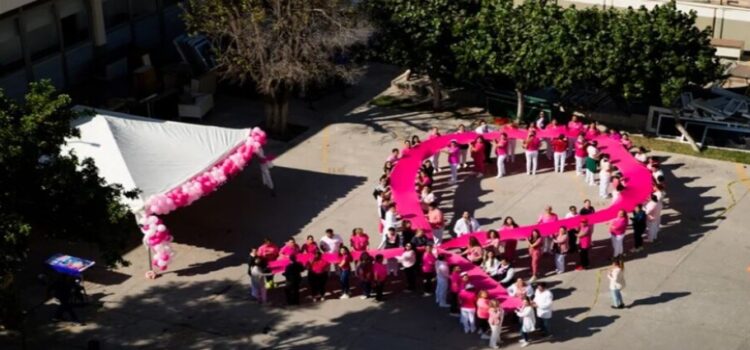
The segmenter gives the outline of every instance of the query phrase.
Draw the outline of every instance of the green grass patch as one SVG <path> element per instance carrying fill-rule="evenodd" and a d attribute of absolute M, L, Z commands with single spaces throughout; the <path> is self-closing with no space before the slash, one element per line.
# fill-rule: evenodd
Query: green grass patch
<path fill-rule="evenodd" d="M 389 95 L 381 95 L 372 99 L 369 103 L 371 106 L 382 107 L 404 108 L 413 103 L 412 99 L 407 97 L 400 97 Z"/>
<path fill-rule="evenodd" d="M 633 135 L 629 135 L 635 145 L 645 147 L 646 149 L 687 155 L 705 158 L 746 164 L 750 164 L 750 152 L 735 151 L 712 148 L 705 149 L 699 153 L 695 152 L 689 144 L 664 140 L 648 137 Z"/>

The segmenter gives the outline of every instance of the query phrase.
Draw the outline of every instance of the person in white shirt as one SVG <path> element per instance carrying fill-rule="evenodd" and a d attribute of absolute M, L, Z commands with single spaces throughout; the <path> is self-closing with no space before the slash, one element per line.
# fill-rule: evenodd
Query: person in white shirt
<path fill-rule="evenodd" d="M 447 300 L 448 293 L 448 289 L 450 284 L 450 269 L 449 265 L 445 259 L 445 255 L 439 254 L 435 263 L 436 269 L 437 282 L 436 287 L 435 293 L 436 299 L 436 303 L 442 308 L 446 308 L 451 307 Z"/>
<path fill-rule="evenodd" d="M 652 194 L 651 199 L 645 206 L 645 210 L 647 217 L 647 238 L 644 242 L 652 242 L 656 240 L 660 226 L 661 216 L 662 204 L 656 195 Z"/>
<path fill-rule="evenodd" d="M 553 296 L 551 291 L 547 289 L 546 283 L 540 281 L 537 286 L 532 305 L 536 308 L 536 315 L 540 320 L 540 327 L 542 331 L 547 337 L 552 335 L 550 322 L 552 317 L 552 312 Z"/>
<path fill-rule="evenodd" d="M 487 250 L 485 253 L 484 259 L 482 260 L 481 265 L 482 270 L 488 275 L 495 280 L 498 273 L 498 268 L 500 267 L 500 263 L 496 257 L 494 250 Z"/>
<path fill-rule="evenodd" d="M 390 203 L 384 217 L 383 224 L 383 230 L 381 236 L 381 241 L 377 249 L 384 249 L 386 242 L 386 234 L 390 228 L 398 229 L 399 223 L 398 216 L 396 212 L 395 204 Z"/>
<path fill-rule="evenodd" d="M 533 304 L 530 300 L 528 296 L 523 296 L 523 305 L 515 311 L 517 316 L 518 316 L 521 323 L 521 334 L 522 338 L 520 341 L 521 347 L 525 347 L 529 345 L 528 339 L 528 335 L 536 330 L 536 326 L 535 325 L 536 321 L 534 313 Z"/>
<path fill-rule="evenodd" d="M 434 192 L 432 192 L 431 186 L 427 185 L 422 188 L 421 195 L 421 199 L 423 210 L 426 210 L 428 206 L 436 201 L 436 198 Z"/>
<path fill-rule="evenodd" d="M 462 215 L 462 218 L 458 220 L 454 226 L 454 232 L 456 237 L 460 237 L 466 234 L 477 232 L 480 228 L 478 221 L 470 216 L 469 212 L 465 211 Z"/>
<path fill-rule="evenodd" d="M 500 262 L 500 264 L 497 269 L 496 277 L 499 279 L 499 283 L 504 286 L 507 286 L 512 280 L 514 278 L 515 272 L 514 268 L 512 267 L 507 259 L 503 258 Z"/>
<path fill-rule="evenodd" d="M 519 298 L 522 298 L 523 296 L 532 297 L 534 294 L 534 288 L 524 282 L 522 278 L 517 278 L 516 282 L 508 287 L 507 290 L 508 295 Z"/>
<path fill-rule="evenodd" d="M 589 158 L 597 158 L 598 153 L 597 142 L 595 141 L 593 141 L 587 146 L 586 151 Z"/>
<path fill-rule="evenodd" d="M 320 239 L 319 244 L 320 250 L 324 253 L 338 253 L 339 249 L 343 243 L 343 240 L 340 235 L 334 233 L 333 229 L 327 229 L 324 236 Z"/>

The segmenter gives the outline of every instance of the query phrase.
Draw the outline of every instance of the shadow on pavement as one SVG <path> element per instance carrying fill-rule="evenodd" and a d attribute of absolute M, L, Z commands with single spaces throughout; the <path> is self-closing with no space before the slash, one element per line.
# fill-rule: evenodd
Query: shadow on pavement
<path fill-rule="evenodd" d="M 680 298 L 685 297 L 691 294 L 690 292 L 663 292 L 659 295 L 635 300 L 627 307 L 632 308 L 639 306 L 654 305 L 664 303 Z"/>

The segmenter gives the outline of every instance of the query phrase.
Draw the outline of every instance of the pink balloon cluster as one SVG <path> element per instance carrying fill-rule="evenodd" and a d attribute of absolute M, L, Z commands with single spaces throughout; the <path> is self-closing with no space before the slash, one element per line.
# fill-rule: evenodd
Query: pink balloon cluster
<path fill-rule="evenodd" d="M 212 167 L 175 188 L 165 193 L 153 195 L 146 200 L 145 207 L 145 217 L 141 223 L 141 230 L 144 235 L 143 241 L 153 252 L 152 265 L 162 271 L 166 270 L 175 253 L 169 244 L 173 239 L 163 222 L 157 215 L 165 215 L 179 208 L 187 206 L 204 196 L 212 192 L 227 181 L 227 179 L 239 173 L 266 142 L 267 137 L 264 131 L 257 127 L 251 130 L 246 141 L 227 154 L 224 158 L 216 162 Z"/>
<path fill-rule="evenodd" d="M 143 240 L 144 244 L 151 248 L 153 252 L 151 263 L 154 267 L 162 271 L 166 270 L 169 262 L 173 257 L 174 253 L 170 245 L 173 238 L 161 219 L 154 215 L 149 215 L 144 218 L 141 223 L 141 230 L 144 235 Z"/>

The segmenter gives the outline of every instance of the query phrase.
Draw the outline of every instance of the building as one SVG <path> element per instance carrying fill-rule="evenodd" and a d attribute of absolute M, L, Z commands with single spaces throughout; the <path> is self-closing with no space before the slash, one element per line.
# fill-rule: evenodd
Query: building
<path fill-rule="evenodd" d="M 71 90 L 86 84 L 93 79 L 106 80 L 127 76 L 133 67 L 128 67 L 128 60 L 135 53 L 147 53 L 156 64 L 178 60 L 179 56 L 170 41 L 185 31 L 178 0 L 0 0 L 0 86 L 7 95 L 15 98 L 23 95 L 29 82 L 45 78 L 50 79 L 57 88 Z"/>

